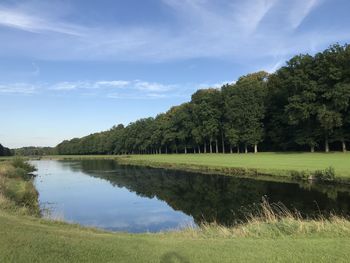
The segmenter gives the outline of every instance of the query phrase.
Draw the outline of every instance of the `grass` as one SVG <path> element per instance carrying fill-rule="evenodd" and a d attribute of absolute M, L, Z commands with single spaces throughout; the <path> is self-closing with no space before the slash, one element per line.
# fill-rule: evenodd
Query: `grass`
<path fill-rule="evenodd" d="M 73 159 L 96 158 L 116 159 L 125 164 L 142 165 L 164 168 L 178 169 L 205 172 L 213 173 L 214 172 L 230 175 L 253 175 L 251 176 L 261 175 L 271 179 L 275 177 L 293 178 L 300 179 L 322 179 L 323 176 L 325 180 L 350 181 L 350 153 L 333 152 L 329 153 L 271 153 L 245 154 L 189 154 L 135 155 L 122 156 L 108 155 L 76 155 L 48 156 L 44 158 Z M 329 176 L 329 171 L 333 171 L 334 178 Z"/>
<path fill-rule="evenodd" d="M 302 221 L 293 216 L 283 217 L 275 216 L 269 212 L 268 216 L 262 214 L 263 218 L 256 218 L 249 223 L 235 228 L 227 228 L 214 225 L 207 225 L 197 229 L 190 229 L 182 231 L 153 234 L 148 233 L 142 234 L 113 233 L 100 231 L 95 229 L 85 228 L 60 222 L 49 221 L 21 215 L 14 215 L 0 211 L 0 262 L 234 262 L 346 262 L 350 254 L 350 222 L 344 219 L 336 218 L 328 220 Z"/>
<path fill-rule="evenodd" d="M 309 171 L 322 170 L 332 166 L 335 170 L 338 177 L 350 177 L 350 153 L 266 153 L 259 153 L 257 154 L 205 154 L 201 155 L 197 154 L 193 154 L 185 155 L 181 154 L 175 155 L 135 155 L 131 156 L 131 160 L 163 163 L 186 164 L 209 166 L 215 167 L 246 168 L 258 169 L 259 170 L 266 173 L 278 173 L 278 171 L 287 171 L 291 170 L 300 171 Z"/>
<path fill-rule="evenodd" d="M 344 218 L 334 217 L 327 219 L 321 217 L 311 220 L 302 220 L 298 213 L 289 212 L 282 204 L 269 204 L 264 200 L 259 211 L 248 216 L 248 222 L 237 226 L 229 228 L 214 224 L 205 224 L 198 228 L 190 228 L 180 231 L 175 231 L 153 234 L 147 233 L 141 234 L 113 233 L 56 221 L 50 221 L 35 217 L 37 212 L 27 207 L 37 207 L 37 198 L 23 198 L 26 193 L 38 197 L 31 189 L 32 183 L 31 178 L 23 174 L 23 170 L 29 172 L 34 169 L 21 160 L 16 159 L 0 162 L 0 231 L 0 262 L 234 262 L 345 262 L 350 256 L 350 221 Z M 2 204 L 11 203 L 10 209 Z"/>
<path fill-rule="evenodd" d="M 2 162 L 0 162 L 0 209 L 7 210 L 21 214 L 39 215 L 38 194 L 32 182 L 31 178 L 28 174 L 34 171 L 34 167 L 29 164 L 22 159 L 18 158 L 13 158 Z"/>

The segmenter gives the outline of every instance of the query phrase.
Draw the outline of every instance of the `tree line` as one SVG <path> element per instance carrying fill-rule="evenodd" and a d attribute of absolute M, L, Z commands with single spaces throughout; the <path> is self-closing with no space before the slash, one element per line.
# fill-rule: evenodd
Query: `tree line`
<path fill-rule="evenodd" d="M 110 130 L 64 141 L 55 147 L 59 154 L 154 154 L 177 153 L 195 153 L 258 152 L 258 148 L 265 151 L 303 151 L 308 150 L 312 152 L 321 149 L 328 153 L 331 149 L 346 151 L 350 136 L 350 46 L 335 44 L 327 49 L 312 56 L 308 54 L 303 54 L 295 56 L 273 74 L 262 71 L 242 76 L 235 83 L 223 85 L 220 89 L 212 88 L 198 90 L 191 96 L 191 101 L 171 108 L 166 112 L 153 117 L 140 119 L 125 126 L 121 124 L 114 126 Z"/>
<path fill-rule="evenodd" d="M 9 156 L 13 155 L 12 151 L 8 148 L 3 146 L 3 145 L 0 144 L 0 156 Z"/>
<path fill-rule="evenodd" d="M 27 146 L 29 147 L 25 147 L 17 148 L 13 150 L 15 155 L 26 156 L 40 156 L 49 155 L 53 155 L 57 153 L 56 148 L 52 147 L 43 147 Z"/>

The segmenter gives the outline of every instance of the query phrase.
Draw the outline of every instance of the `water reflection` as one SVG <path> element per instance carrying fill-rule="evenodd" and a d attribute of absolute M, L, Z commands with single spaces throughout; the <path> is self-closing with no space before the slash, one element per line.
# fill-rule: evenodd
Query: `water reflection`
<path fill-rule="evenodd" d="M 126 166 L 122 166 L 111 160 L 85 160 L 83 161 L 39 161 L 35 163 L 39 168 L 39 176 L 36 181 L 42 202 L 55 202 L 63 208 L 66 219 L 87 225 L 92 225 L 108 229 L 129 231 L 133 232 L 156 231 L 177 227 L 194 222 L 198 224 L 204 221 L 216 221 L 222 224 L 231 225 L 238 220 L 243 220 L 247 212 L 254 203 L 259 203 L 264 195 L 272 202 L 282 201 L 287 207 L 298 210 L 305 216 L 310 216 L 320 213 L 333 213 L 345 215 L 349 215 L 350 193 L 349 187 L 332 186 L 289 183 L 283 183 L 260 181 L 223 176 L 207 175 L 166 170 Z M 45 164 L 49 174 L 45 176 Z"/>

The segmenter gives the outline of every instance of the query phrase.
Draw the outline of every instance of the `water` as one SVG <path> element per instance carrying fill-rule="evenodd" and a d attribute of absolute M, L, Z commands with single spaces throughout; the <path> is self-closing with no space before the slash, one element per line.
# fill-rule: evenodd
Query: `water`
<path fill-rule="evenodd" d="M 39 200 L 41 208 L 50 213 L 44 213 L 46 217 L 53 218 L 114 231 L 141 232 L 155 232 L 182 228 L 190 225 L 194 226 L 204 221 L 214 221 L 226 225 L 231 225 L 240 220 L 244 220 L 246 213 L 265 196 L 272 202 L 281 202 L 291 209 L 297 209 L 304 216 L 313 216 L 320 213 L 327 214 L 350 215 L 350 187 L 337 185 L 307 184 L 270 182 L 214 175 L 206 175 L 140 167 L 122 166 L 110 160 L 58 161 L 48 160 L 32 161 L 38 169 L 35 184 L 39 194 Z"/>

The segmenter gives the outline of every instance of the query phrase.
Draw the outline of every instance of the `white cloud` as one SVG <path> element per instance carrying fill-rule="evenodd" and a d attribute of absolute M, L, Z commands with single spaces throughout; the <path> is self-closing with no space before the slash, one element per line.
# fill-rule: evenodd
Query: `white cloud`
<path fill-rule="evenodd" d="M 199 58 L 215 58 L 242 61 L 247 64 L 256 59 L 268 58 L 276 60 L 303 52 L 307 52 L 327 46 L 335 41 L 341 42 L 350 40 L 350 31 L 338 31 L 322 28 L 309 29 L 302 33 L 295 34 L 295 31 L 310 13 L 326 0 L 297 0 L 293 1 L 271 0 L 226 1 L 194 0 L 162 0 L 176 26 L 168 27 L 166 23 L 157 25 L 101 24 L 91 22 L 89 26 L 72 22 L 68 23 L 56 8 L 42 10 L 33 14 L 33 8 L 13 6 L 5 8 L 0 5 L 0 25 L 19 29 L 40 34 L 22 35 L 18 32 L 0 31 L 0 37 L 10 40 L 11 44 L 0 42 L 0 55 L 17 54 L 28 56 L 34 59 L 63 60 L 101 60 L 124 61 L 142 61 L 153 62 Z M 108 85 L 122 88 L 127 87 L 129 83 L 105 83 L 99 86 Z M 70 15 L 74 16 L 74 9 Z"/>
<path fill-rule="evenodd" d="M 81 89 L 108 89 L 121 88 L 131 90 L 135 90 L 140 91 L 157 93 L 164 92 L 168 91 L 174 88 L 174 85 L 167 85 L 160 83 L 154 82 L 150 82 L 138 80 L 133 80 L 129 81 L 123 80 L 111 80 L 107 81 L 103 80 L 101 81 L 85 81 L 61 82 L 51 85 L 48 89 L 59 91 L 71 91 Z"/>
<path fill-rule="evenodd" d="M 39 17 L 24 13 L 18 10 L 13 10 L 0 7 L 0 25 L 15 28 L 26 31 L 35 33 L 46 32 L 52 32 L 70 35 L 79 36 L 83 35 L 82 28 L 75 25 L 68 24 L 59 22 L 53 22 L 49 20 Z"/>
<path fill-rule="evenodd" d="M 141 100 L 156 99 L 160 99 L 169 97 L 170 96 L 166 94 L 148 93 L 140 94 L 134 93 L 130 94 L 126 93 L 127 94 L 119 93 L 109 93 L 108 95 L 107 93 L 107 98 L 116 99 L 122 99 L 137 100 Z"/>
<path fill-rule="evenodd" d="M 242 29 L 246 32 L 251 34 L 257 29 L 260 23 L 265 16 L 270 10 L 279 0 L 249 0 L 247 1 L 239 1 L 232 5 L 237 12 L 234 12 L 233 21 Z"/>
<path fill-rule="evenodd" d="M 158 92 L 162 92 L 170 90 L 174 87 L 170 85 L 165 85 L 160 83 L 152 82 L 154 83 L 149 82 L 136 80 L 135 82 L 134 80 L 134 87 L 139 90 L 144 91 Z"/>
<path fill-rule="evenodd" d="M 130 81 L 118 80 L 114 80 L 110 81 L 99 81 L 95 82 L 95 85 L 99 87 L 102 86 L 120 87 L 124 87 L 128 85 L 130 85 Z"/>
<path fill-rule="evenodd" d="M 219 83 L 193 83 L 171 84 L 166 84 L 158 82 L 152 82 L 140 80 L 104 80 L 92 81 L 83 80 L 79 81 L 63 81 L 49 84 L 49 83 L 32 84 L 26 83 L 0 84 L 0 93 L 17 94 L 46 94 L 52 96 L 59 95 L 81 97 L 111 98 L 116 99 L 151 99 L 178 98 L 189 99 L 189 96 L 198 89 L 211 87 L 215 88 L 219 88 L 225 84 L 235 82 L 233 81 L 227 81 Z"/>
<path fill-rule="evenodd" d="M 313 9 L 319 4 L 320 4 L 320 0 L 294 0 L 294 4 L 292 9 L 291 9 L 289 13 L 290 13 L 289 19 L 292 27 L 294 29 L 298 28 L 300 25 Z"/>
<path fill-rule="evenodd" d="M 19 94 L 28 95 L 33 94 L 37 92 L 37 87 L 33 85 L 24 83 L 14 83 L 12 84 L 0 84 L 0 93 L 13 94 Z"/>
<path fill-rule="evenodd" d="M 59 82 L 59 83 L 52 85 L 51 89 L 53 90 L 60 91 L 68 91 L 75 90 L 81 88 L 85 88 L 87 83 L 88 82 Z"/>

